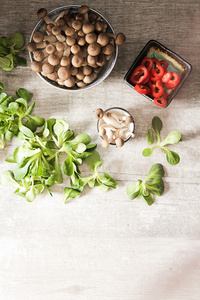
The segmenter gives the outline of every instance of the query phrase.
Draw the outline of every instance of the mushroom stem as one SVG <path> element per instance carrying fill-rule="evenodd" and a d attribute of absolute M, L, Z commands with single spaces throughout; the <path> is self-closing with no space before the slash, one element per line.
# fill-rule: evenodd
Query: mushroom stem
<path fill-rule="evenodd" d="M 56 25 L 56 23 L 51 19 L 47 16 L 47 10 L 44 8 L 40 8 L 37 12 L 37 16 L 41 19 L 42 19 L 48 24 L 52 23 L 52 24 Z"/>

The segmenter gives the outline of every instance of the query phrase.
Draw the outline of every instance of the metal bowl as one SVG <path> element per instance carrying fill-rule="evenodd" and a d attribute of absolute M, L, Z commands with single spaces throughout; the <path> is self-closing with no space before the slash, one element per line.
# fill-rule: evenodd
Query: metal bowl
<path fill-rule="evenodd" d="M 98 74 L 96 79 L 93 82 L 82 88 L 80 88 L 76 86 L 72 88 L 69 88 L 65 86 L 60 85 L 56 82 L 51 80 L 44 76 L 40 73 L 37 73 L 39 77 L 51 85 L 63 90 L 75 92 L 74 91 L 86 90 L 90 88 L 94 87 L 100 83 L 108 77 L 114 67 L 115 64 L 117 59 L 118 53 L 118 47 L 119 46 L 115 45 L 115 51 L 114 51 L 112 56 L 101 69 Z M 62 12 L 68 9 L 72 12 L 76 13 L 81 6 L 79 5 L 71 5 L 67 6 L 63 6 L 55 9 L 49 12 L 48 15 L 52 20 L 55 20 L 58 15 Z M 89 12 L 95 13 L 98 16 L 103 20 L 103 22 L 107 24 L 107 28 L 106 32 L 109 33 L 115 34 L 113 29 L 108 21 L 99 13 L 93 9 L 89 9 Z M 33 42 L 33 36 L 34 32 L 39 31 L 40 31 L 44 32 L 42 28 L 45 23 L 43 19 L 41 19 L 36 25 L 31 34 L 30 38 L 30 42 Z M 31 62 L 35 61 L 34 60 L 33 57 L 33 53 L 29 52 L 29 54 Z"/>

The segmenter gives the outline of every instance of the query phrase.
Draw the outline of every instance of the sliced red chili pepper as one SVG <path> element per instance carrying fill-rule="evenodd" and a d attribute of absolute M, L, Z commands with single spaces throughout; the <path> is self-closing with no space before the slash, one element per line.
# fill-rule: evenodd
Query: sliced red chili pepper
<path fill-rule="evenodd" d="M 167 89 L 171 89 L 178 85 L 178 84 L 180 81 L 180 77 L 177 73 L 173 72 L 171 72 L 171 76 L 172 75 L 170 79 L 165 85 L 165 86 Z"/>
<path fill-rule="evenodd" d="M 146 67 L 149 72 L 151 72 L 151 70 L 153 66 L 153 62 L 152 58 L 150 58 L 146 57 L 142 60 L 141 65 Z"/>
<path fill-rule="evenodd" d="M 164 93 L 159 97 L 154 98 L 154 103 L 159 106 L 162 107 L 166 106 L 167 104 L 167 94 L 164 90 Z"/>
<path fill-rule="evenodd" d="M 164 69 L 161 65 L 159 61 L 154 59 L 155 61 L 155 66 L 156 67 L 152 68 L 151 72 L 151 76 L 153 80 L 157 80 L 162 78 L 164 74 L 165 70 Z"/>
<path fill-rule="evenodd" d="M 148 84 L 151 88 L 153 88 L 151 87 L 156 85 L 156 81 L 151 78 L 150 78 L 148 82 Z"/>
<path fill-rule="evenodd" d="M 156 98 L 161 96 L 164 92 L 164 89 L 161 83 L 161 80 L 158 81 L 157 80 L 154 86 L 153 84 L 151 88 L 153 97 L 157 97 Z"/>
<path fill-rule="evenodd" d="M 133 72 L 130 77 L 130 82 L 134 84 L 140 84 L 145 83 L 145 81 L 147 82 L 149 78 L 149 72 L 146 67 L 142 66 L 138 66 Z"/>
<path fill-rule="evenodd" d="M 162 67 L 166 70 L 168 66 L 168 65 L 167 61 L 163 60 L 161 60 L 160 63 Z"/>
<path fill-rule="evenodd" d="M 165 71 L 165 72 L 161 80 L 163 83 L 168 83 L 172 76 L 171 72 L 170 72 L 166 70 Z"/>
<path fill-rule="evenodd" d="M 149 95 L 151 94 L 151 88 L 150 88 L 147 86 L 143 84 L 137 84 L 135 85 L 135 89 L 138 93 L 142 94 Z"/>

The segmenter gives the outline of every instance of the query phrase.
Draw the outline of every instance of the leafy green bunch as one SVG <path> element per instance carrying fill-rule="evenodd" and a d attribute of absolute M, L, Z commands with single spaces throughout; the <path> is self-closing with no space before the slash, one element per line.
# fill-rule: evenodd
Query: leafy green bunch
<path fill-rule="evenodd" d="M 21 49 L 24 45 L 24 40 L 23 36 L 19 33 L 15 33 L 8 38 L 4 37 L 0 37 L 0 68 L 1 68 L 6 71 L 9 71 L 18 66 L 26 66 L 26 59 L 18 55 L 20 51 L 25 51 Z"/>
<path fill-rule="evenodd" d="M 142 199 L 146 201 L 148 205 L 152 205 L 154 201 L 154 194 L 158 196 L 162 195 L 164 191 L 164 183 L 162 179 L 164 175 L 164 169 L 162 165 L 158 163 L 152 166 L 149 173 L 143 181 L 139 180 L 134 184 L 130 184 L 127 188 L 126 192 L 130 199 L 132 200 L 138 197 L 138 196 Z"/>
<path fill-rule="evenodd" d="M 152 120 L 152 126 L 156 136 L 155 139 L 157 143 L 156 147 L 151 148 L 147 148 L 143 150 L 142 155 L 146 157 L 150 156 L 153 153 L 154 149 L 158 148 L 162 149 L 162 151 L 166 153 L 166 158 L 169 164 L 174 165 L 178 164 L 180 160 L 179 156 L 176 152 L 172 151 L 165 146 L 169 144 L 174 144 L 180 142 L 181 140 L 181 135 L 179 131 L 175 130 L 168 134 L 166 138 L 162 141 L 161 140 L 160 132 L 161 132 L 163 125 L 161 120 L 159 117 L 155 116 Z M 152 129 L 147 130 L 147 134 L 146 141 L 147 139 L 147 144 L 152 145 L 154 141 L 154 138 Z"/>
<path fill-rule="evenodd" d="M 5 185 L 12 185 L 17 186 L 15 194 L 24 197 L 29 201 L 33 201 L 35 199 L 36 195 L 42 193 L 45 187 L 51 195 L 50 187 L 54 185 L 63 183 L 63 175 L 69 176 L 71 183 L 71 188 L 65 188 L 65 193 L 63 199 L 64 204 L 69 198 L 75 198 L 79 196 L 87 182 L 89 187 L 98 186 L 103 186 L 105 192 L 109 187 L 116 188 L 116 181 L 106 173 L 102 178 L 96 170 L 97 166 L 103 161 L 99 161 L 99 154 L 95 151 L 96 147 L 96 144 L 90 144 L 91 140 L 90 135 L 82 133 L 75 136 L 73 131 L 69 127 L 68 123 L 65 120 L 52 118 L 45 121 L 42 131 L 33 133 L 32 137 L 24 137 L 24 144 L 17 147 L 12 154 L 5 161 L 15 164 L 13 172 L 7 171 L 0 173 L 0 184 Z M 90 178 L 81 178 L 80 164 L 81 166 L 84 161 L 88 162 L 89 165 L 93 174 Z M 94 182 L 93 185 L 89 183 Z"/>
<path fill-rule="evenodd" d="M 28 108 L 28 103 L 31 99 L 33 95 L 25 89 L 21 88 L 17 91 L 18 98 L 16 99 L 12 96 L 8 96 L 5 92 L 0 92 L 0 150 L 6 146 L 6 140 L 11 140 L 15 136 L 21 139 L 30 138 L 34 137 L 34 133 L 36 129 L 44 124 L 44 119 L 40 117 L 32 115 L 32 111 L 34 107 L 35 103 L 34 101 Z M 0 89 L 3 89 L 3 85 L 4 84 L 0 83 Z"/>

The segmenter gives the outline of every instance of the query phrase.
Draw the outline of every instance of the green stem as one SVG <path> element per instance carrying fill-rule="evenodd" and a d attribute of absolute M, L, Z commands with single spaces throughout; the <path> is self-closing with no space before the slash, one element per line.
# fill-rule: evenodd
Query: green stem
<path fill-rule="evenodd" d="M 6 145 L 5 136 L 6 135 L 2 134 L 0 136 L 1 141 L 0 146 L 1 149 L 5 148 Z"/>

